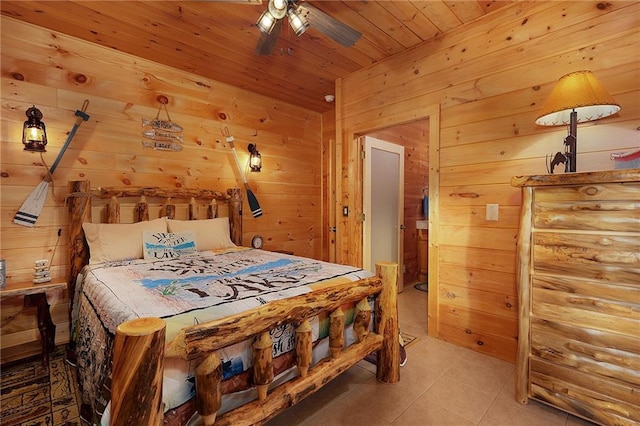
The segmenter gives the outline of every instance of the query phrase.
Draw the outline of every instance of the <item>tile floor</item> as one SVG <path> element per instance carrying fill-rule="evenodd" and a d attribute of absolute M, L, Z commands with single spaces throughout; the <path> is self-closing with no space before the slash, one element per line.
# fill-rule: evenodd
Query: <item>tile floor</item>
<path fill-rule="evenodd" d="M 416 290 L 413 286 L 407 286 L 399 296 L 399 320 L 402 331 L 419 338 L 407 348 L 408 362 L 400 371 L 402 381 L 393 385 L 376 383 L 374 366 L 364 360 L 344 373 L 315 394 L 268 422 L 267 426 L 294 425 L 351 426 L 420 425 L 491 426 L 495 425 L 516 426 L 585 426 L 591 423 L 532 400 L 526 405 L 518 404 L 514 398 L 514 365 L 510 363 L 426 336 L 426 320 L 427 293 Z"/>

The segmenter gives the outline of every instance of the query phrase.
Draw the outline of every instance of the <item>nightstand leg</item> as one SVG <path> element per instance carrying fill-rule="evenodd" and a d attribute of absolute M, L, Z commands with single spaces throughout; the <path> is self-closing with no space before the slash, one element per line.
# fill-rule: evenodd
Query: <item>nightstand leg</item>
<path fill-rule="evenodd" d="M 49 362 L 49 353 L 55 350 L 55 335 L 56 327 L 51 318 L 49 306 L 45 293 L 34 294 L 26 295 L 24 299 L 24 307 L 37 307 L 37 319 L 41 342 L 44 366 L 48 366 Z"/>

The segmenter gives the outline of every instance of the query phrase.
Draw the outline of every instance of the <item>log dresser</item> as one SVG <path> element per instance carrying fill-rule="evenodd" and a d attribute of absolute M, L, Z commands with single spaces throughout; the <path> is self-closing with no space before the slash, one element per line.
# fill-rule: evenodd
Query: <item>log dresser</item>
<path fill-rule="evenodd" d="M 640 168 L 600 172 L 514 177 L 511 185 L 522 188 L 522 208 L 518 247 L 519 341 L 516 372 L 516 400 L 525 404 L 530 397 L 594 422 L 605 425 L 640 425 Z"/>

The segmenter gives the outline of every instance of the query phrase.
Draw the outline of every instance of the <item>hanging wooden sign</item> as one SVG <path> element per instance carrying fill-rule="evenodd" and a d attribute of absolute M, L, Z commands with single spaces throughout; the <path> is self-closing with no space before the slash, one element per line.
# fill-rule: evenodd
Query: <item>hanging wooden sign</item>
<path fill-rule="evenodd" d="M 183 127 L 171 121 L 166 105 L 168 102 L 167 96 L 159 96 L 158 99 L 160 106 L 157 114 L 155 118 L 150 120 L 142 117 L 142 135 L 144 139 L 142 141 L 143 148 L 148 149 L 168 151 L 181 151 L 183 148 Z M 167 120 L 159 119 L 160 113 L 163 107 L 167 116 Z"/>

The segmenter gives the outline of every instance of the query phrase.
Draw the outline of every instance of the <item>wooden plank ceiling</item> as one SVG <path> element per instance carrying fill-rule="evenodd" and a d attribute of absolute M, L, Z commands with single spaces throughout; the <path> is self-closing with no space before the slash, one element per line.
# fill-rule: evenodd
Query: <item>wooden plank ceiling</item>
<path fill-rule="evenodd" d="M 208 78 L 321 112 L 332 109 L 333 105 L 324 101 L 325 95 L 334 93 L 335 79 L 411 48 L 422 42 L 451 31 L 508 3 L 494 0 L 426 1 L 333 1 L 307 0 L 310 4 L 363 34 L 353 47 L 344 47 L 312 27 L 297 38 L 285 23 L 271 56 L 257 56 L 254 49 L 260 34 L 255 22 L 268 5 L 255 0 L 229 2 L 224 0 L 182 1 L 4 1 L 0 3 L 2 14 Z"/>

